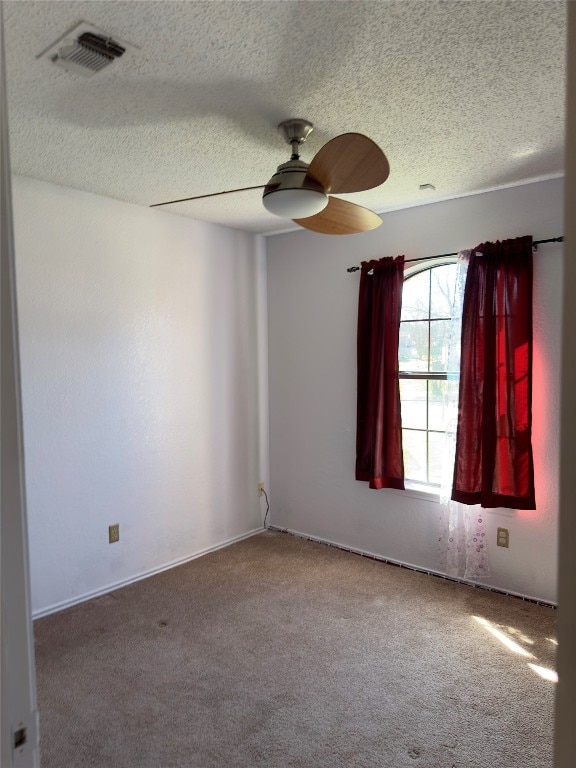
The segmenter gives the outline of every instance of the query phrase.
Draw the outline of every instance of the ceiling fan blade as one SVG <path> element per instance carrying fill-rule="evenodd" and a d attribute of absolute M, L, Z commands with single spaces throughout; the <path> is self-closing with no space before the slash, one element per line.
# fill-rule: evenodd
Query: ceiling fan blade
<path fill-rule="evenodd" d="M 374 212 L 368 209 L 338 198 L 330 197 L 327 207 L 319 213 L 310 217 L 292 220 L 302 227 L 318 233 L 335 235 L 354 234 L 371 230 L 376 228 L 382 224 L 382 219 Z"/>
<path fill-rule="evenodd" d="M 307 174 L 322 185 L 329 194 L 346 194 L 370 189 L 380 185 L 388 178 L 390 171 L 388 160 L 377 144 L 365 135 L 357 133 L 346 133 L 333 138 L 320 149 L 311 162 Z"/>
<path fill-rule="evenodd" d="M 268 185 L 255 186 L 242 188 L 207 194 L 186 198 L 168 201 L 151 205 L 148 207 L 158 207 L 175 203 L 190 201 L 237 192 L 258 189 L 262 189 Z"/>

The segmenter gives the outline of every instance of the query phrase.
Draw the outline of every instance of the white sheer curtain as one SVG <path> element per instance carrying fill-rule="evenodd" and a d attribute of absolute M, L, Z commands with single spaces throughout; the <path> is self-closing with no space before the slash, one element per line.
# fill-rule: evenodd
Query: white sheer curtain
<path fill-rule="evenodd" d="M 465 505 L 451 500 L 455 451 L 458 410 L 458 393 L 460 362 L 460 345 L 463 298 L 469 255 L 469 251 L 464 251 L 459 254 L 457 276 L 453 302 L 448 361 L 449 381 L 446 390 L 446 421 L 447 425 L 445 438 L 442 485 L 440 495 L 440 529 L 439 542 L 441 563 L 448 575 L 473 580 L 482 580 L 490 575 L 485 527 L 485 511 L 478 505 Z"/>

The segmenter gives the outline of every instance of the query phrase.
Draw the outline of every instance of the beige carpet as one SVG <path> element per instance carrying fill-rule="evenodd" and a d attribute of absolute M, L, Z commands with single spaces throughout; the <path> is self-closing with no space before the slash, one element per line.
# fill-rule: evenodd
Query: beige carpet
<path fill-rule="evenodd" d="M 287 768 L 549 768 L 552 764 L 552 723 L 554 683 L 541 678 L 528 664 L 553 668 L 555 610 L 366 559 L 281 533 L 268 532 L 116 592 L 35 622 L 43 768 L 103 767 L 132 768 Z M 531 653 L 531 658 L 510 650 L 489 628 Z"/>

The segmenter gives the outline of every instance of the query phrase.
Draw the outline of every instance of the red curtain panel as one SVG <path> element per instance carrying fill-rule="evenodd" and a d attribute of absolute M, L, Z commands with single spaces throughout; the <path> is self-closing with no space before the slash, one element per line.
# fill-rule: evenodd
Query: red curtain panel
<path fill-rule="evenodd" d="M 463 303 L 460 382 L 456 453 L 452 499 L 465 504 L 477 504 L 489 508 L 535 509 L 534 471 L 531 441 L 532 357 L 533 342 L 532 321 L 532 238 L 528 236 L 494 243 L 485 243 L 472 250 L 467 276 Z"/>
<path fill-rule="evenodd" d="M 374 489 L 391 488 L 404 489 L 404 473 L 402 447 L 401 418 L 398 366 L 398 350 L 404 263 L 404 256 L 362 263 L 359 296 L 357 350 L 357 429 L 356 480 L 369 481 L 369 487 Z"/>

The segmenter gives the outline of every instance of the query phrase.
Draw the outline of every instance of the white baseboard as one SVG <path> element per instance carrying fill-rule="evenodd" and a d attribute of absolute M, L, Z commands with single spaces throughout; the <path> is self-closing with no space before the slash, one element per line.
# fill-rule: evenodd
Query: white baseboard
<path fill-rule="evenodd" d="M 391 558 L 372 552 L 353 547 L 348 545 L 321 537 L 282 527 L 269 525 L 268 530 L 288 533 L 295 536 L 319 543 L 328 545 L 349 552 L 387 563 L 441 578 L 458 583 L 521 599 L 550 607 L 557 607 L 554 602 L 510 590 L 507 590 L 480 582 L 471 581 L 451 576 L 437 570 L 426 568 L 410 563 Z"/>
<path fill-rule="evenodd" d="M 139 573 L 127 579 L 115 582 L 67 600 L 56 603 L 46 608 L 33 612 L 32 617 L 35 620 L 49 615 L 102 595 L 106 594 L 139 581 L 186 563 L 207 554 L 224 548 L 232 544 L 265 532 L 266 528 L 260 527 L 218 543 L 176 560 Z"/>

